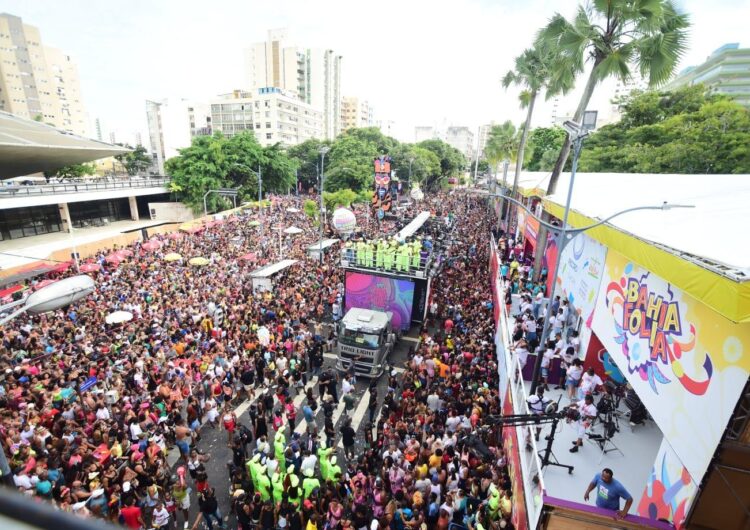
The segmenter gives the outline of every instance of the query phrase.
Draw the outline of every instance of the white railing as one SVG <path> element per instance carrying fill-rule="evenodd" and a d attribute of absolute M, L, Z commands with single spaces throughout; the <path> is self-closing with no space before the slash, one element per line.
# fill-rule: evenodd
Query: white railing
<path fill-rule="evenodd" d="M 158 187 L 166 187 L 171 179 L 167 177 L 148 177 L 144 178 L 131 178 L 119 180 L 104 179 L 92 181 L 72 181 L 59 183 L 0 186 L 0 199 L 5 198 L 54 195 L 98 191 Z"/>

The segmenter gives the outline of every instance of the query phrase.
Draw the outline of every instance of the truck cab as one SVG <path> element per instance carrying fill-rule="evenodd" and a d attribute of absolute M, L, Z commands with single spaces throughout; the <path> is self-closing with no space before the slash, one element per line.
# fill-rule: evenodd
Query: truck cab
<path fill-rule="evenodd" d="M 396 337 L 391 324 L 391 314 L 380 311 L 357 308 L 351 308 L 338 324 L 338 339 L 336 349 L 336 368 L 340 371 L 347 371 L 354 362 L 356 375 L 375 379 L 382 374 L 386 367 L 386 361 L 396 342 Z"/>

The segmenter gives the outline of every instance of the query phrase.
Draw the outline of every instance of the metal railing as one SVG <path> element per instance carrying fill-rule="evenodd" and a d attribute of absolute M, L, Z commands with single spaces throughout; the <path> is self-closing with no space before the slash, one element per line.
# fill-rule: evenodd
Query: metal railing
<path fill-rule="evenodd" d="M 403 257 L 399 257 L 398 251 L 398 247 L 390 255 L 390 259 L 387 258 L 378 251 L 374 250 L 369 253 L 358 249 L 354 246 L 341 249 L 340 254 L 340 265 L 344 268 L 349 268 L 366 269 L 388 273 L 395 274 L 413 275 L 419 277 L 426 277 L 428 271 L 429 271 L 433 261 L 433 254 L 431 251 L 425 256 L 420 255 L 418 263 L 414 263 L 413 256 L 408 256 L 408 259 Z"/>
<path fill-rule="evenodd" d="M 167 177 L 143 177 L 141 178 L 131 178 L 119 180 L 104 179 L 93 181 L 73 181 L 58 183 L 51 183 L 24 185 L 0 186 L 0 199 L 5 198 L 53 195 L 98 191 L 159 187 L 166 187 L 171 179 Z"/>

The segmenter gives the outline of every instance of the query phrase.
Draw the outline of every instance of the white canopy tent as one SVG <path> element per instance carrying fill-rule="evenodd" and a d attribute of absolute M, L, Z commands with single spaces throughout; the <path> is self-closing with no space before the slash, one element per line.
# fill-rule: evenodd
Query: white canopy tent
<path fill-rule="evenodd" d="M 285 269 L 295 264 L 298 260 L 287 259 L 261 268 L 254 271 L 250 274 L 253 286 L 253 291 L 259 290 L 272 290 L 273 285 L 272 280 L 273 276 L 274 276 Z"/>
<path fill-rule="evenodd" d="M 430 211 L 422 211 L 408 224 L 397 234 L 397 238 L 402 240 L 412 236 L 419 230 L 430 217 Z"/>

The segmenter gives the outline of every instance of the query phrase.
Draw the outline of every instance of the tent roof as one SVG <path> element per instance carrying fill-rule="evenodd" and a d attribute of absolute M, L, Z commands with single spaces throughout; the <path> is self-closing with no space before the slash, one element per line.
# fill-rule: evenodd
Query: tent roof
<path fill-rule="evenodd" d="M 128 152 L 129 149 L 82 137 L 57 128 L 0 111 L 0 178 L 7 178 L 56 169 L 68 165 L 82 163 Z"/>
<path fill-rule="evenodd" d="M 645 210 L 625 214 L 612 220 L 609 224 L 636 237 L 665 247 L 684 258 L 696 257 L 719 272 L 737 279 L 750 279 L 750 246 L 738 244 L 737 235 L 750 233 L 750 175 L 633 174 L 611 173 L 577 173 L 570 207 L 584 216 L 599 220 L 625 209 L 638 206 L 659 205 L 666 201 L 672 204 L 695 205 L 694 209 L 676 209 L 663 212 Z M 546 188 L 550 174 L 525 172 L 521 175 L 520 186 L 525 189 Z M 562 173 L 555 194 L 544 199 L 560 206 L 565 205 L 571 174 Z"/>
<path fill-rule="evenodd" d="M 296 263 L 299 260 L 286 259 L 266 266 L 256 270 L 251 273 L 251 278 L 268 278 L 289 267 Z"/>

